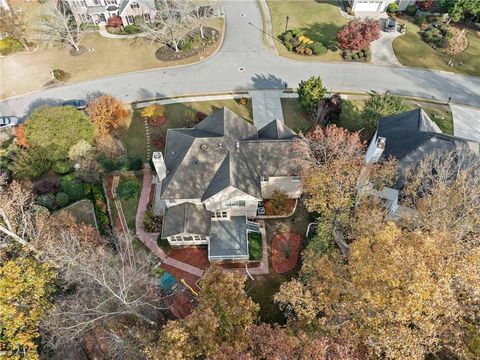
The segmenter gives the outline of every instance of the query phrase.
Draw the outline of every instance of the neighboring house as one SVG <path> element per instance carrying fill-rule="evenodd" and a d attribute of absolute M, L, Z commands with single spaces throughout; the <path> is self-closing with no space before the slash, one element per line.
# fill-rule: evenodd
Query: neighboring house
<path fill-rule="evenodd" d="M 156 13 L 155 0 L 63 0 L 70 5 L 69 6 L 77 22 L 84 23 L 92 22 L 96 24 L 106 24 L 110 17 L 118 16 L 122 17 L 123 25 L 126 26 L 134 23 L 135 16 L 140 16 L 147 21 L 153 19 Z"/>
<path fill-rule="evenodd" d="M 398 198 L 399 190 L 403 189 L 405 171 L 416 166 L 427 156 L 434 153 L 440 154 L 455 151 L 459 164 L 473 154 L 475 156 L 480 156 L 480 143 L 449 135 L 443 134 L 436 124 L 430 118 L 422 108 L 413 110 L 380 119 L 376 132 L 368 148 L 365 161 L 369 163 L 380 162 L 391 157 L 396 158 L 399 163 L 399 180 L 393 189 L 385 188 L 382 192 L 372 191 L 375 195 L 386 200 L 386 206 L 391 214 L 399 209 Z"/>
<path fill-rule="evenodd" d="M 291 157 L 295 133 L 280 121 L 274 120 L 259 130 L 227 108 L 221 108 L 190 129 L 171 129 L 167 131 L 166 147 L 163 155 L 159 152 L 155 153 L 152 158 L 157 174 L 157 201 L 164 202 L 166 207 L 163 219 L 162 235 L 172 246 L 207 244 L 209 260 L 248 260 L 248 232 L 259 230 L 257 224 L 248 220 L 257 216 L 258 204 L 265 198 L 269 198 L 275 189 L 285 192 L 291 198 L 299 198 L 301 194 L 301 183 L 299 177 L 293 175 Z"/>
<path fill-rule="evenodd" d="M 399 5 L 400 11 L 404 11 L 407 7 L 407 6 L 415 3 L 415 0 L 349 0 L 351 7 L 353 12 L 386 12 L 387 8 L 390 3 L 396 3 Z"/>

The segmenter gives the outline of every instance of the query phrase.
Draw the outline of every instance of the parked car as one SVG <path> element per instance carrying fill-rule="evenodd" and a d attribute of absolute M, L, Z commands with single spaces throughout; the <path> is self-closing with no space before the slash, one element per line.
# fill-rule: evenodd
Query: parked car
<path fill-rule="evenodd" d="M 385 21 L 384 30 L 386 32 L 394 32 L 396 29 L 397 24 L 395 19 L 391 18 L 390 18 Z"/>
<path fill-rule="evenodd" d="M 78 110 L 82 110 L 86 109 L 87 105 L 85 101 L 83 100 L 76 100 L 72 99 L 72 100 L 63 101 L 62 106 L 72 106 L 76 108 Z"/>
<path fill-rule="evenodd" d="M 13 127 L 19 124 L 20 121 L 19 121 L 18 117 L 14 116 L 1 116 L 0 119 L 0 129 L 3 129 L 1 130 L 8 128 Z"/>

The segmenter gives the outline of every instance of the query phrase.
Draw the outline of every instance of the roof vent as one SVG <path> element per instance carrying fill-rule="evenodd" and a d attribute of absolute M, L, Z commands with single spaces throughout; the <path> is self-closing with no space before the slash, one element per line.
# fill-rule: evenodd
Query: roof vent
<path fill-rule="evenodd" d="M 206 144 L 202 144 L 200 147 L 201 150 L 205 151 L 207 149 L 207 145 Z"/>

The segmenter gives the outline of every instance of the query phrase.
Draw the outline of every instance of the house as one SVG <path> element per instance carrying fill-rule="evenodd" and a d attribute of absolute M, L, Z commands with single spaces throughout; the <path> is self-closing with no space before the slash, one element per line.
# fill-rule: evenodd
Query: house
<path fill-rule="evenodd" d="M 92 22 L 96 24 L 106 24 L 110 17 L 119 16 L 122 18 L 123 25 L 126 26 L 134 23 L 134 19 L 136 16 L 140 16 L 147 21 L 153 19 L 156 13 L 155 0 L 64 0 L 69 6 L 77 23 L 87 23 Z"/>
<path fill-rule="evenodd" d="M 373 191 L 375 196 L 385 199 L 387 208 L 392 214 L 399 208 L 398 199 L 399 191 L 404 187 L 405 174 L 408 169 L 415 168 L 426 156 L 436 153 L 444 153 L 455 152 L 459 165 L 471 155 L 480 156 L 480 143 L 450 135 L 443 134 L 436 124 L 432 121 L 422 108 L 417 109 L 382 118 L 378 123 L 376 132 L 368 148 L 365 159 L 366 163 L 376 163 L 392 157 L 397 159 L 399 163 L 399 179 L 393 188 L 385 188 L 381 192 Z"/>
<path fill-rule="evenodd" d="M 210 260 L 248 260 L 248 232 L 259 231 L 258 224 L 249 220 L 256 217 L 259 202 L 271 195 L 275 189 L 285 192 L 291 198 L 299 198 L 302 191 L 300 179 L 292 171 L 291 155 L 293 148 L 293 140 L 296 134 L 279 120 L 274 120 L 260 130 L 227 108 L 221 108 L 200 122 L 194 128 L 172 129 L 167 130 L 165 153 L 153 153 L 153 161 L 157 175 L 156 201 L 162 201 L 165 207 L 162 230 L 162 238 L 167 239 L 172 246 L 197 245 L 208 245 L 208 255 Z"/>
<path fill-rule="evenodd" d="M 386 12 L 388 5 L 392 3 L 396 3 L 399 5 L 400 11 L 405 11 L 408 6 L 414 4 L 416 0 L 349 0 L 351 7 L 352 11 L 356 13 L 359 12 L 370 12 L 375 13 Z"/>

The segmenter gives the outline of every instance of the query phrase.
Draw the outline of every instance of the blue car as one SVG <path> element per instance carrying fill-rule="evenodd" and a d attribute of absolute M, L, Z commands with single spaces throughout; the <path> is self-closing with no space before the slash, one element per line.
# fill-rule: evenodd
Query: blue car
<path fill-rule="evenodd" d="M 87 105 L 85 101 L 83 100 L 67 100 L 62 103 L 62 106 L 72 106 L 78 110 L 82 110 L 86 109 Z"/>

